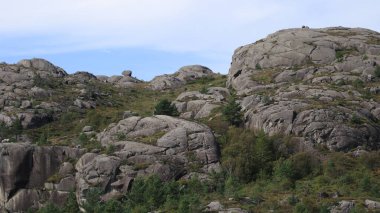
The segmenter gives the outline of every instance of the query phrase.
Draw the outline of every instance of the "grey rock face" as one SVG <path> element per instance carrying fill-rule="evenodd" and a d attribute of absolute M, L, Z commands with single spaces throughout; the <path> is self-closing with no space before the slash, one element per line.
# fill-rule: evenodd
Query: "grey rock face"
<path fill-rule="evenodd" d="M 163 179 L 168 180 L 174 178 L 178 178 L 190 172 L 190 165 L 198 165 L 200 172 L 207 173 L 209 167 L 219 162 L 219 157 L 214 136 L 210 129 L 205 125 L 180 119 L 162 115 L 158 115 L 153 117 L 147 117 L 143 118 L 134 116 L 120 121 L 116 124 L 112 124 L 105 130 L 97 135 L 98 140 L 104 145 L 111 145 L 115 146 L 117 150 L 115 153 L 121 160 L 135 167 L 142 167 L 142 169 L 138 169 L 137 174 L 155 173 Z M 136 172 L 132 172 L 126 176 L 130 175 L 134 176 Z"/>
<path fill-rule="evenodd" d="M 98 76 L 98 79 L 104 82 L 109 83 L 117 87 L 126 88 L 134 87 L 135 86 L 139 83 L 144 82 L 134 77 L 132 77 L 132 71 L 128 70 L 124 70 L 126 71 L 123 71 L 121 76 L 117 75 L 109 77 L 105 76 Z"/>
<path fill-rule="evenodd" d="M 28 144 L 20 143 L 4 143 L 0 145 L 0 205 L 11 212 L 25 211 L 29 208 L 34 207 L 39 207 L 39 200 L 50 195 L 45 193 L 43 190 L 45 183 L 49 177 L 59 172 L 60 166 L 69 158 L 74 159 L 79 158 L 82 154 L 84 150 L 72 149 L 68 147 L 39 147 Z M 65 174 L 70 170 L 66 168 Z M 63 165 L 63 167 L 67 167 L 67 165 Z"/>
<path fill-rule="evenodd" d="M 150 86 L 151 89 L 156 90 L 174 89 L 183 86 L 187 82 L 195 80 L 204 77 L 216 75 L 208 68 L 200 65 L 191 65 L 189 66 L 185 66 L 181 68 L 176 72 L 174 74 L 168 75 L 163 75 L 155 77 L 152 81 L 149 82 Z"/>
<path fill-rule="evenodd" d="M 126 70 L 122 72 L 122 75 L 126 77 L 131 77 L 132 75 L 132 71 L 130 70 Z"/>
<path fill-rule="evenodd" d="M 230 95 L 228 89 L 220 87 L 210 87 L 205 94 L 197 91 L 193 91 L 181 93 L 173 103 L 174 103 L 177 109 L 180 113 L 180 117 L 188 119 L 197 119 L 207 117 L 211 115 L 213 109 L 217 108 L 226 103 L 227 99 Z"/>
<path fill-rule="evenodd" d="M 55 77 L 63 77 L 67 75 L 67 74 L 63 69 L 58 67 L 54 65 L 48 61 L 43 59 L 33 58 L 35 59 L 27 60 L 22 60 L 17 63 L 19 65 L 21 65 L 27 68 L 33 68 L 33 69 L 46 72 L 46 75 L 51 75 Z"/>
<path fill-rule="evenodd" d="M 380 127 L 377 123 L 379 104 L 368 96 L 369 93 L 376 94 L 376 90 L 374 86 L 380 84 L 379 78 L 374 76 L 374 70 L 378 69 L 379 59 L 378 51 L 372 51 L 380 47 L 380 33 L 360 28 L 338 28 L 312 29 L 308 28 L 280 30 L 259 41 L 239 48 L 235 51 L 228 77 L 228 86 L 235 89 L 241 100 L 241 105 L 245 113 L 246 127 L 256 130 L 261 129 L 272 135 L 280 134 L 300 136 L 304 139 L 305 143 L 326 145 L 330 150 L 343 150 L 347 151 L 361 145 L 365 145 L 370 149 L 378 149 L 380 145 Z"/>
<path fill-rule="evenodd" d="M 373 210 L 377 209 L 380 209 L 380 202 L 375 201 L 367 199 L 365 201 L 365 206 L 369 209 L 375 209 Z"/>
<path fill-rule="evenodd" d="M 355 206 L 355 202 L 353 201 L 349 201 L 343 200 L 339 202 L 337 206 L 333 207 L 330 212 L 333 213 L 347 213 L 351 212 L 351 211 Z"/>
<path fill-rule="evenodd" d="M 91 153 L 86 153 L 79 159 L 75 167 L 77 171 L 76 175 L 77 191 L 77 198 L 80 204 L 85 200 L 85 192 L 92 187 L 96 186 L 105 192 L 106 188 L 111 184 L 111 182 L 115 179 L 116 171 L 120 164 L 120 160 L 118 157 L 102 155 L 99 155 Z"/>

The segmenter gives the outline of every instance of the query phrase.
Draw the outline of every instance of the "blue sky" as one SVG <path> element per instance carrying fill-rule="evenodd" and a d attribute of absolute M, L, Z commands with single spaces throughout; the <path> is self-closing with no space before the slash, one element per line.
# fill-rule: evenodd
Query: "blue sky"
<path fill-rule="evenodd" d="M 26 58 L 44 58 L 72 73 L 76 71 L 88 71 L 98 75 L 117 75 L 126 69 L 132 70 L 134 76 L 147 81 L 160 74 L 172 73 L 182 66 L 193 64 L 201 64 L 209 67 L 216 72 L 227 73 L 233 52 L 239 46 L 253 42 L 280 29 L 298 27 L 305 25 L 315 28 L 334 26 L 362 27 L 380 31 L 379 0 L 321 0 L 317 1 L 297 0 L 268 0 L 264 1 L 250 0 L 138 0 L 1 0 L 0 26 L 0 60 L 11 64 Z"/>

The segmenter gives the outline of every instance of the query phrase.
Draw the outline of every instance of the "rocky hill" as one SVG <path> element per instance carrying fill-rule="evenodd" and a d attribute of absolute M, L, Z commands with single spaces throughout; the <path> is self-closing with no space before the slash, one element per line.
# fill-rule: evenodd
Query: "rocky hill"
<path fill-rule="evenodd" d="M 379 148 L 380 127 L 378 121 L 380 117 L 379 93 L 380 79 L 380 34 L 371 30 L 356 28 L 352 29 L 339 27 L 337 28 L 313 29 L 306 28 L 282 30 L 252 44 L 238 48 L 233 55 L 232 64 L 228 76 L 228 86 L 234 88 L 242 99 L 241 104 L 245 112 L 245 125 L 252 129 L 262 129 L 269 134 L 282 134 L 299 136 L 303 142 L 311 145 L 322 144 L 333 150 L 349 150 L 358 146 L 363 146 L 375 149 Z"/>
<path fill-rule="evenodd" d="M 366 29 L 336 27 L 319 29 L 302 28 L 281 30 L 263 39 L 237 49 L 232 58 L 231 67 L 227 76 L 216 74 L 207 67 L 196 65 L 182 67 L 173 74 L 158 76 L 148 83 L 132 77 L 132 71 L 126 70 L 119 76 L 98 76 L 82 71 L 71 74 L 43 59 L 22 60 L 16 64 L 0 63 L 0 212 L 59 211 L 54 206 L 64 208 L 63 212 L 83 211 L 92 212 L 145 212 L 159 210 L 166 212 L 231 212 L 272 211 L 319 212 L 378 211 L 380 191 L 379 173 L 380 169 L 380 91 L 380 33 Z M 178 111 L 178 117 L 154 114 L 156 105 L 163 99 L 169 99 Z M 228 122 L 226 111 L 235 109 L 233 116 L 242 116 L 240 125 Z"/>

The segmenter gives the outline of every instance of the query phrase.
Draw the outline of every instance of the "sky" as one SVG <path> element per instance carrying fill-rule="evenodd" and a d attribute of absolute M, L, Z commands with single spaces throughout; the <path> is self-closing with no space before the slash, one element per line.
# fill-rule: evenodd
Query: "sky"
<path fill-rule="evenodd" d="M 78 71 L 88 71 L 97 75 L 120 75 L 123 70 L 132 70 L 135 77 L 145 80 L 150 80 L 156 75 L 173 73 L 184 65 L 199 64 L 209 67 L 215 72 L 227 73 L 234 50 L 240 46 L 254 42 L 280 29 L 300 27 L 304 25 L 314 28 L 334 26 L 359 27 L 380 31 L 380 0 L 267 0 L 263 1 L 255 0 L 31 0 L 0 0 L 2 10 L 0 14 L 0 62 L 15 63 L 21 59 L 44 58 L 71 73 Z"/>

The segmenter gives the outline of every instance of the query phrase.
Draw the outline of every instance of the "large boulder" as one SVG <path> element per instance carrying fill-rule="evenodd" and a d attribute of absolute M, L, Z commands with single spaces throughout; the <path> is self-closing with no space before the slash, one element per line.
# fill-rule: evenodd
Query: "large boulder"
<path fill-rule="evenodd" d="M 97 135 L 98 140 L 105 146 L 111 145 L 116 147 L 115 155 L 128 164 L 123 167 L 135 168 L 135 172 L 131 172 L 125 175 L 130 176 L 150 174 L 156 174 L 164 180 L 177 179 L 191 172 L 207 173 L 213 169 L 217 169 L 219 160 L 218 149 L 214 136 L 210 128 L 202 124 L 162 115 L 158 115 L 153 117 L 141 117 L 133 116 L 120 121 L 116 124 L 112 124 L 105 130 Z"/>
<path fill-rule="evenodd" d="M 45 59 L 33 58 L 34 59 L 27 60 L 25 59 L 18 62 L 17 64 L 26 68 L 30 68 L 33 70 L 37 70 L 40 75 L 43 76 L 47 76 L 49 75 L 55 77 L 63 77 L 67 75 L 67 73 L 61 68 L 54 65 Z"/>
<path fill-rule="evenodd" d="M 68 148 L 70 147 L 38 147 L 33 145 L 22 143 L 4 143 L 0 145 L 0 206 L 11 212 L 25 211 L 32 207 L 39 207 L 37 205 L 44 194 L 45 183 L 51 177 L 58 174 L 62 164 L 69 159 L 77 159 L 83 154 L 83 150 Z M 68 173 L 69 169 L 66 169 L 66 176 Z M 51 195 L 45 195 L 48 197 Z"/>
<path fill-rule="evenodd" d="M 190 66 L 185 66 L 180 68 L 178 71 L 173 74 L 168 74 L 157 76 L 151 81 L 149 82 L 150 86 L 151 89 L 156 90 L 174 89 L 182 86 L 188 82 L 191 81 L 201 78 L 205 77 L 209 77 L 215 75 L 209 68 L 199 65 L 188 65 Z"/>
<path fill-rule="evenodd" d="M 179 95 L 173 103 L 174 103 L 177 109 L 180 114 L 180 117 L 187 119 L 198 119 L 210 116 L 213 110 L 221 106 L 227 102 L 227 99 L 230 95 L 229 90 L 225 88 L 219 87 L 211 87 L 206 89 L 204 93 L 198 91 L 194 91 L 184 92 Z"/>
<path fill-rule="evenodd" d="M 380 33 L 365 29 L 336 27 L 332 28 L 315 29 L 303 28 L 282 30 L 254 43 L 238 48 L 233 55 L 231 67 L 229 71 L 227 85 L 236 90 L 245 115 L 245 127 L 256 130 L 262 130 L 271 135 L 280 134 L 301 136 L 306 144 L 311 145 L 319 144 L 327 147 L 332 150 L 342 150 L 347 151 L 358 146 L 364 146 L 370 149 L 380 148 L 380 126 L 377 121 L 379 119 L 380 105 L 376 100 L 377 96 L 376 88 L 380 83 L 380 78 L 376 76 L 375 71 L 380 69 L 380 51 L 374 51 L 380 49 Z"/>
<path fill-rule="evenodd" d="M 126 70 L 122 72 L 122 75 L 115 75 L 110 77 L 104 76 L 98 76 L 98 79 L 104 82 L 109 83 L 117 87 L 124 88 L 128 88 L 136 86 L 139 82 L 140 83 L 144 82 L 132 76 L 132 71 L 128 70 Z"/>

